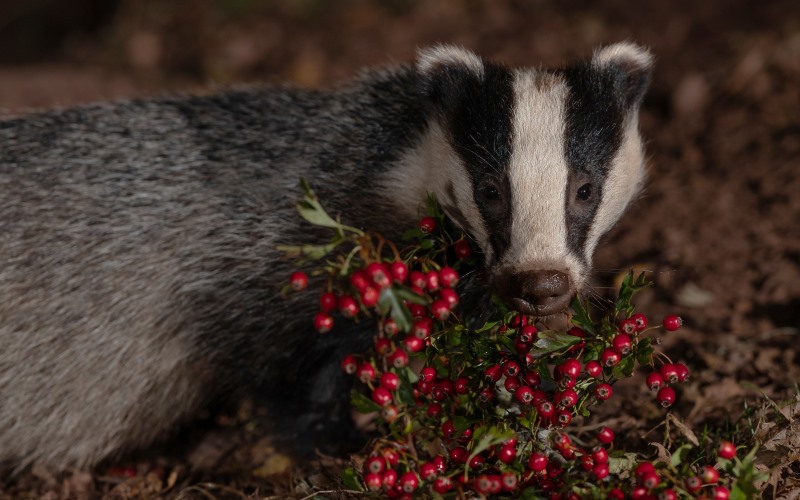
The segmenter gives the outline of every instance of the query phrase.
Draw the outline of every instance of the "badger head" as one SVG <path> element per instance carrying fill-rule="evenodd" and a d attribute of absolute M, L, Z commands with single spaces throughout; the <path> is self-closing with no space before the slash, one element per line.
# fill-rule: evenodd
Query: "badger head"
<path fill-rule="evenodd" d="M 643 148 L 637 125 L 638 109 L 649 81 L 653 57 L 645 50 L 627 42 L 598 49 L 590 61 L 560 70 L 512 69 L 484 61 L 467 50 L 445 45 L 421 51 L 417 63 L 421 94 L 430 119 L 425 148 L 430 175 L 422 176 L 451 219 L 465 230 L 481 250 L 493 288 L 510 306 L 524 313 L 545 316 L 566 309 L 577 290 L 584 285 L 591 266 L 591 257 L 600 237 L 612 227 L 640 188 L 644 173 Z"/>

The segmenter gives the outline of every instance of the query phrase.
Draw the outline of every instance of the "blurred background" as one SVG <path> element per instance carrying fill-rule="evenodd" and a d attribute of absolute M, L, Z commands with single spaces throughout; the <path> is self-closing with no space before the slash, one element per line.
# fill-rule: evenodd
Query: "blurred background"
<path fill-rule="evenodd" d="M 596 259 L 596 293 L 604 296 L 622 271 L 632 267 L 649 271 L 656 286 L 639 296 L 639 308 L 657 320 L 667 312 L 685 316 L 687 327 L 664 340 L 671 358 L 686 361 L 698 378 L 693 395 L 676 410 L 691 422 L 705 422 L 741 411 L 743 400 L 763 392 L 776 399 L 790 397 L 800 377 L 800 67 L 800 3 L 796 0 L 753 1 L 741 0 L 646 2 L 611 0 L 601 2 L 525 0 L 69 0 L 1 0 L 0 13 L 0 116 L 23 115 L 37 109 L 68 106 L 87 102 L 182 92 L 200 93 L 242 82 L 288 83 L 314 87 L 331 86 L 354 75 L 362 66 L 412 61 L 417 48 L 441 41 L 464 45 L 486 57 L 513 65 L 554 66 L 589 54 L 598 45 L 626 39 L 650 46 L 657 59 L 655 77 L 641 113 L 641 126 L 648 143 L 649 180 L 642 196 L 600 247 Z"/>

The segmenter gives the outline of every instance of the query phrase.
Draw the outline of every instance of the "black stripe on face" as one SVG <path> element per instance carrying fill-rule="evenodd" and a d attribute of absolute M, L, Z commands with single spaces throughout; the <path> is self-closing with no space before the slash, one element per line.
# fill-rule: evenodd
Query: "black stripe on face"
<path fill-rule="evenodd" d="M 626 112 L 615 85 L 614 74 L 585 65 L 568 69 L 563 72 L 568 88 L 566 104 L 565 155 L 569 169 L 569 179 L 566 188 L 566 214 L 567 244 L 572 253 L 587 264 L 590 256 L 585 255 L 586 239 L 602 198 L 604 185 L 611 163 L 621 144 Z"/>
<path fill-rule="evenodd" d="M 510 245 L 512 208 L 511 189 L 508 172 L 512 146 L 512 116 L 514 104 L 513 75 L 504 67 L 486 63 L 483 78 L 471 78 L 463 81 L 458 90 L 459 94 L 452 107 L 446 114 L 452 147 L 461 158 L 472 181 L 474 200 L 483 219 L 494 255 L 494 260 L 498 262 Z"/>

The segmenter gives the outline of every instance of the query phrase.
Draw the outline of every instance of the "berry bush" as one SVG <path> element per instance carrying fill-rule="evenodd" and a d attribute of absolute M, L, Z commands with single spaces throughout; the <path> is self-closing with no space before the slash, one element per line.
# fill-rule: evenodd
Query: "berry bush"
<path fill-rule="evenodd" d="M 748 498 L 755 493 L 754 451 L 740 450 L 730 441 L 707 431 L 702 438 L 676 443 L 656 460 L 623 447 L 609 426 L 590 432 L 575 427 L 573 421 L 589 422 L 593 408 L 613 398 L 616 381 L 637 375 L 667 413 L 678 397 L 675 389 L 691 375 L 687 365 L 673 362 L 655 349 L 658 337 L 681 328 L 682 319 L 672 315 L 655 322 L 635 311 L 632 300 L 636 292 L 649 284 L 644 274 L 629 273 L 622 282 L 615 303 L 598 319 L 593 319 L 585 301 L 578 296 L 571 305 L 570 326 L 565 332 L 548 329 L 538 318 L 513 312 L 481 285 L 480 259 L 461 232 L 454 230 L 432 198 L 417 227 L 407 229 L 399 246 L 381 236 L 344 225 L 327 214 L 311 189 L 304 182 L 305 196 L 298 209 L 306 221 L 332 229 L 332 239 L 324 245 L 282 248 L 307 270 L 291 274 L 284 293 L 309 293 L 309 281 L 324 283 L 319 293 L 319 312 L 309 320 L 320 334 L 334 334 L 337 322 L 362 321 L 365 335 L 374 335 L 374 347 L 369 352 L 353 353 L 341 360 L 342 375 L 355 377 L 361 389 L 351 392 L 353 408 L 372 417 L 377 432 L 364 455 L 357 456 L 342 478 L 348 488 L 391 498 L 450 497 L 666 499 L 681 498 Z"/>

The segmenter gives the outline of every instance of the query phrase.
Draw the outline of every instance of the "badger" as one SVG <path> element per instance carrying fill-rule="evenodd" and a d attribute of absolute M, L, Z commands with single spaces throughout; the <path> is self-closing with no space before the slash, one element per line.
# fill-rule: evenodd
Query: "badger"
<path fill-rule="evenodd" d="M 161 440 L 200 412 L 230 397 L 250 393 L 265 405 L 276 432 L 301 453 L 346 442 L 358 433 L 350 421 L 345 378 L 337 368 L 344 354 L 364 349 L 370 337 L 339 330 L 321 337 L 309 323 L 318 306 L 314 293 L 282 297 L 278 291 L 293 269 L 277 246 L 318 241 L 321 235 L 295 213 L 299 178 L 306 178 L 330 212 L 349 222 L 394 238 L 418 220 L 420 204 L 432 193 L 455 225 L 469 236 L 485 267 L 486 285 L 521 313 L 548 316 L 563 310 L 586 281 L 594 248 L 637 194 L 644 175 L 643 144 L 636 118 L 651 74 L 652 55 L 632 42 L 598 48 L 590 59 L 557 70 L 508 68 L 456 46 L 442 45 L 419 50 L 415 63 L 367 71 L 346 84 L 326 90 L 244 87 L 202 96 L 172 96 L 58 110 L 0 121 L 0 460 L 22 468 L 35 463 L 57 468 L 90 466 Z"/>

